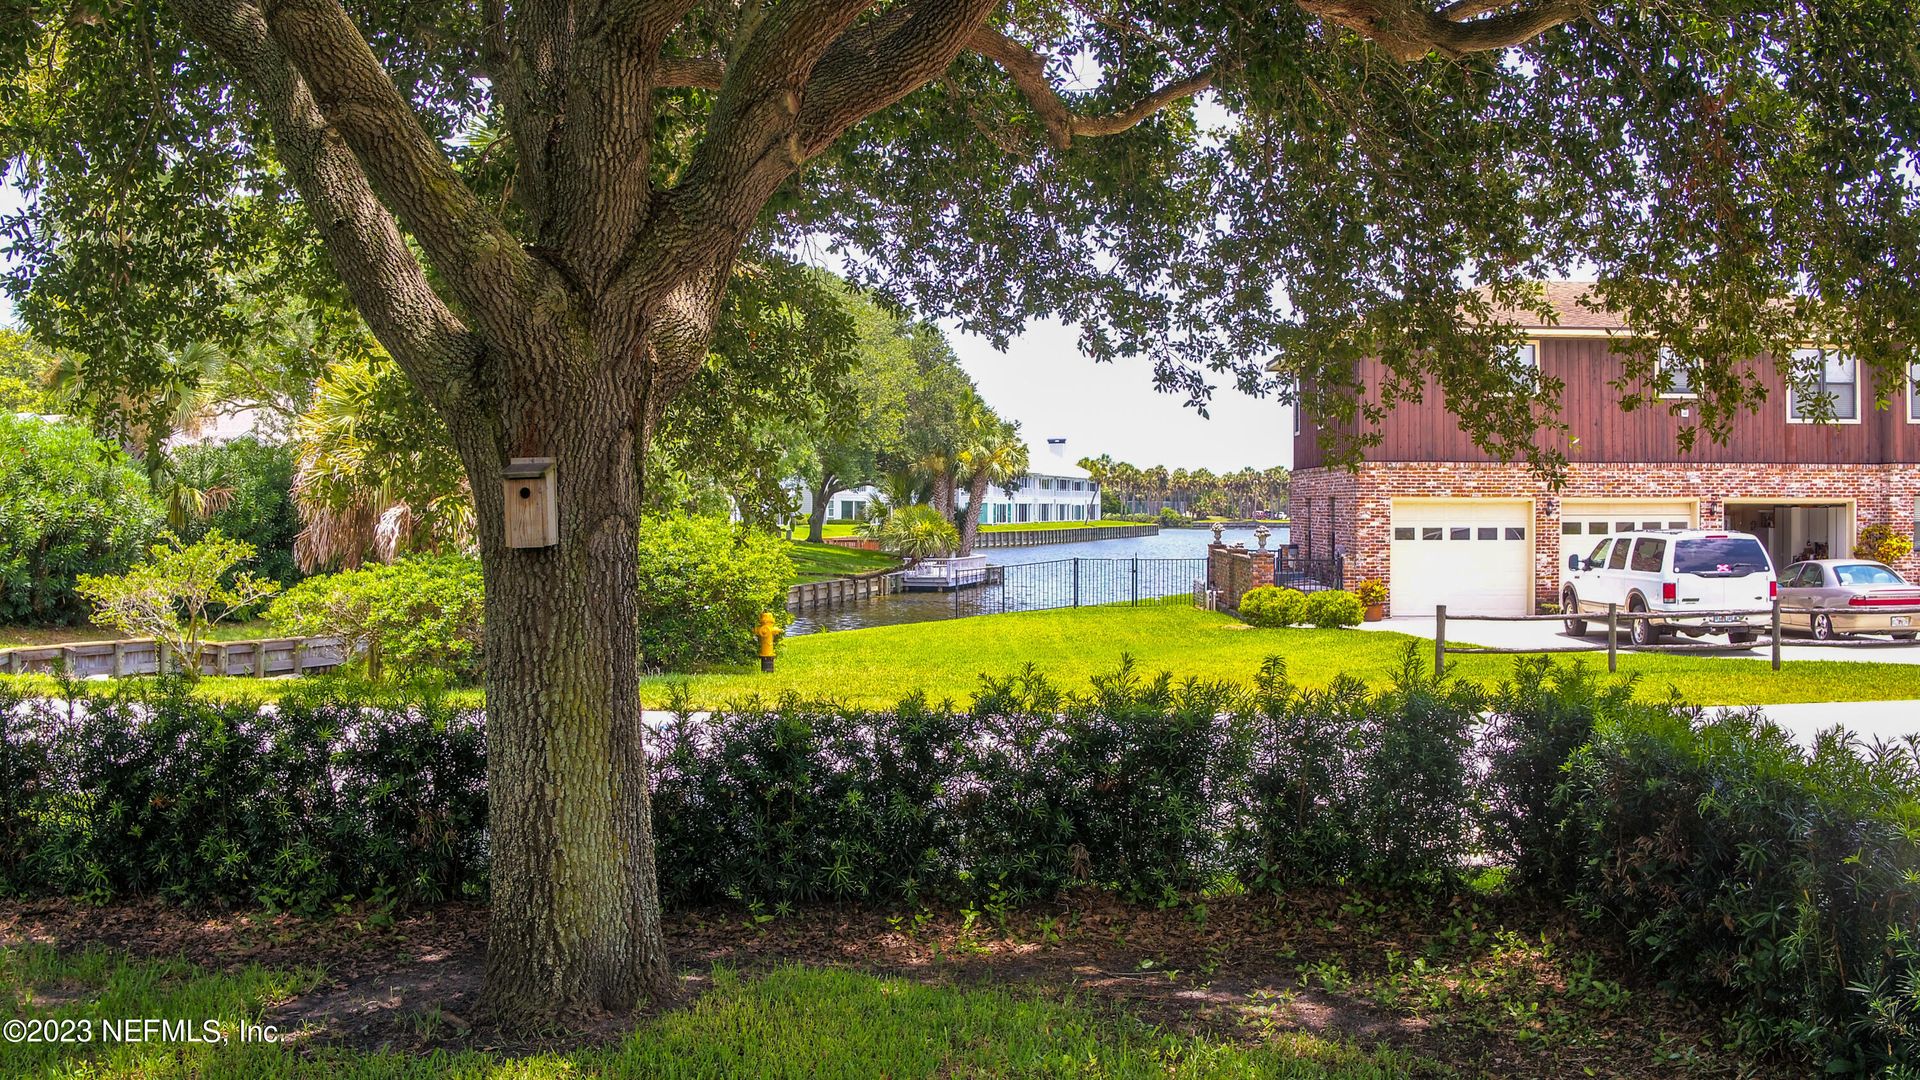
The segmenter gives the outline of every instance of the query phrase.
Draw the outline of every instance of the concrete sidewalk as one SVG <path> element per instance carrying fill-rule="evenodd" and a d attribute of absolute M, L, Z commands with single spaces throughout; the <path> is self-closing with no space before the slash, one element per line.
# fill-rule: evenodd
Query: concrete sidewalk
<path fill-rule="evenodd" d="M 1810 744 L 1816 732 L 1842 726 L 1868 743 L 1877 739 L 1889 741 L 1909 735 L 1920 735 L 1920 701 L 1895 701 L 1780 704 L 1764 706 L 1763 710 L 1769 719 L 1788 731 L 1802 744 Z"/>

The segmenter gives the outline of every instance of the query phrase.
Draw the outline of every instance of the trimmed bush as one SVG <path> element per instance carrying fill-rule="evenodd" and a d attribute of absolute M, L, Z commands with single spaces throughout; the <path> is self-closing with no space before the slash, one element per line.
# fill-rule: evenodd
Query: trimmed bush
<path fill-rule="evenodd" d="M 82 426 L 0 414 L 0 623 L 69 624 L 84 621 L 89 607 L 75 590 L 79 575 L 118 575 L 137 561 L 162 530 L 162 512 L 149 493 L 146 478 L 120 450 L 96 439 Z"/>
<path fill-rule="evenodd" d="M 1300 623 L 1306 596 L 1301 591 L 1268 585 L 1252 589 L 1242 595 L 1238 609 L 1239 617 L 1250 626 L 1275 629 Z"/>
<path fill-rule="evenodd" d="M 451 709 L 431 697 L 377 698 L 346 694 L 322 680 L 289 694 L 271 708 L 197 699 L 177 680 L 140 680 L 103 690 L 72 688 L 67 702 L 22 701 L 0 692 L 0 893 L 61 893 L 98 901 L 141 895 L 192 905 L 251 904 L 310 913 L 348 898 L 425 902 L 484 895 L 486 865 L 483 725 L 478 714 Z"/>
<path fill-rule="evenodd" d="M 1364 619 L 1364 605 L 1353 594 L 1342 591 L 1315 591 L 1307 594 L 1299 615 L 1299 621 L 1324 629 L 1358 626 Z"/>
<path fill-rule="evenodd" d="M 786 596 L 796 576 L 784 540 L 734 524 L 723 518 L 674 514 L 643 518 L 639 530 L 638 592 L 640 605 L 639 639 L 642 663 L 647 670 L 689 672 L 712 666 L 752 662 L 757 652 L 751 630 L 763 612 L 772 612 L 781 626 L 787 624 Z"/>
<path fill-rule="evenodd" d="M 305 579 L 274 601 L 266 616 L 280 633 L 303 636 L 336 636 L 346 639 L 359 655 L 357 662 L 371 678 L 407 681 L 442 678 L 474 683 L 484 675 L 484 591 L 479 561 L 464 555 L 414 556 L 391 564 L 378 564 Z"/>

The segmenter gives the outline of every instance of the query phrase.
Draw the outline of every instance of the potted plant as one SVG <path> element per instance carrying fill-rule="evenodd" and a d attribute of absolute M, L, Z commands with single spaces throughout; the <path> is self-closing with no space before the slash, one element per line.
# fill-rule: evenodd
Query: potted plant
<path fill-rule="evenodd" d="M 1378 621 L 1384 618 L 1388 591 L 1384 583 L 1376 579 L 1369 579 L 1358 583 L 1353 592 L 1364 608 L 1364 619 L 1369 622 Z"/>

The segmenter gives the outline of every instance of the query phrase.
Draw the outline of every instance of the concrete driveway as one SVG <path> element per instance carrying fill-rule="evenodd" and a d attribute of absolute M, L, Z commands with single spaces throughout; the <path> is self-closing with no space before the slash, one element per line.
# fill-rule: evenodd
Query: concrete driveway
<path fill-rule="evenodd" d="M 1842 702 L 1765 705 L 1765 714 L 1805 745 L 1820 731 L 1840 725 L 1868 742 L 1920 734 L 1920 701 Z M 1604 663 L 1606 644 L 1604 627 L 1579 639 L 1566 634 L 1561 622 L 1477 622 L 1458 617 L 1448 618 L 1448 640 L 1501 648 L 1588 648 L 1594 655 L 1587 658 Z M 1877 644 L 1844 647 L 1808 644 L 1806 639 L 1788 635 L 1782 646 L 1782 662 L 1853 660 L 1889 663 L 1920 664 L 1920 642 L 1894 643 L 1881 638 Z M 1435 630 L 1433 617 L 1389 619 L 1361 625 L 1364 630 L 1399 632 L 1432 640 Z M 1745 649 L 1688 650 L 1685 655 L 1751 662 L 1766 662 L 1771 654 L 1765 646 Z M 1724 701 L 1713 705 L 1740 706 L 1742 702 Z M 1630 651 L 1622 632 L 1621 652 Z M 1723 640 L 1709 637 L 1704 642 Z"/>

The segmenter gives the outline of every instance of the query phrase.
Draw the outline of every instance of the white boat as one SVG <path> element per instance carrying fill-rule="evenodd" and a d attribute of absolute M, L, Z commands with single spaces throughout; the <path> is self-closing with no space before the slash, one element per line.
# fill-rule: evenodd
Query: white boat
<path fill-rule="evenodd" d="M 902 588 L 908 591 L 946 591 L 983 585 L 991 580 L 995 569 L 983 554 L 961 557 L 924 559 L 902 572 Z"/>

